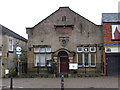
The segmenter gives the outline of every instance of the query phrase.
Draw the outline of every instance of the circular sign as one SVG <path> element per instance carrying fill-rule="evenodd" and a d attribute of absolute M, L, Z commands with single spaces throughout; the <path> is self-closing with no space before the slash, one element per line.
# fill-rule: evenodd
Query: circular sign
<path fill-rule="evenodd" d="M 16 51 L 20 52 L 22 50 L 21 47 L 18 46 L 16 49 Z"/>
<path fill-rule="evenodd" d="M 66 45 L 67 43 L 67 41 L 66 40 L 62 40 L 62 45 Z"/>

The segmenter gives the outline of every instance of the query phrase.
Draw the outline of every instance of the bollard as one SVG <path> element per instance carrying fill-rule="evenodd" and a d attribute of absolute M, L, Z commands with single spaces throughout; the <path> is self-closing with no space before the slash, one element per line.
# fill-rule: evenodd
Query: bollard
<path fill-rule="evenodd" d="M 62 73 L 61 80 L 61 90 L 64 90 L 64 75 Z"/>
<path fill-rule="evenodd" d="M 11 76 L 10 83 L 10 89 L 13 89 L 13 78 Z"/>

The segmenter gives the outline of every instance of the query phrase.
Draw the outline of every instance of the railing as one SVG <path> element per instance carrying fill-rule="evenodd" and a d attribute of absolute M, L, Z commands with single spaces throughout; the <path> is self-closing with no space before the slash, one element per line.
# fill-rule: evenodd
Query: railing
<path fill-rule="evenodd" d="M 92 75 L 90 76 L 100 75 L 102 72 L 102 63 L 96 63 L 95 67 L 89 65 L 85 67 L 85 65 L 83 65 L 80 67 L 77 68 L 79 69 L 71 70 L 69 68 L 69 63 L 51 63 L 51 65 L 46 64 L 48 63 L 43 64 L 39 64 L 36 66 L 32 63 L 25 63 L 21 62 L 20 65 L 20 69 L 19 67 L 20 72 L 19 72 L 21 77 L 22 75 L 23 77 L 28 75 L 29 78 L 29 76 L 32 77 L 40 76 L 42 77 L 46 76 L 46 77 L 51 75 L 52 76 L 57 77 L 61 76 L 62 72 L 63 73 L 67 76 L 69 77 L 72 76 L 70 77 L 74 76 L 76 77 L 79 76 L 88 76 Z M 68 70 L 67 72 L 63 72 L 59 71 L 62 69 L 60 68 L 64 69 L 67 68 Z M 66 66 L 62 68 L 60 65 L 62 64 L 63 66 L 66 65 L 68 66 L 66 68 Z M 46 66 L 41 66 L 41 65 L 45 65 Z M 16 72 L 17 74 L 17 71 Z"/>

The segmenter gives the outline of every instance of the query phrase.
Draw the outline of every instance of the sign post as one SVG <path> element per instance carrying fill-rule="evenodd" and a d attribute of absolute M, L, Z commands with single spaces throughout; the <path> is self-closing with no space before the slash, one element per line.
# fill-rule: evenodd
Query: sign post
<path fill-rule="evenodd" d="M 21 51 L 21 47 L 18 46 L 16 49 L 17 53 L 16 51 L 17 56 L 17 60 L 18 66 L 17 64 L 18 69 L 16 70 L 18 70 L 17 74 L 19 78 L 19 68 L 20 56 L 22 54 Z"/>

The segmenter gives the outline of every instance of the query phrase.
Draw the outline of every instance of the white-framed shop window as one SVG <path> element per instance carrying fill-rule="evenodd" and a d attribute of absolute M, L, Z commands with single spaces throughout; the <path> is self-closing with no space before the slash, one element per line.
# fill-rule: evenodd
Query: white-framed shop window
<path fill-rule="evenodd" d="M 9 51 L 13 51 L 13 40 L 11 39 L 9 39 Z"/>

